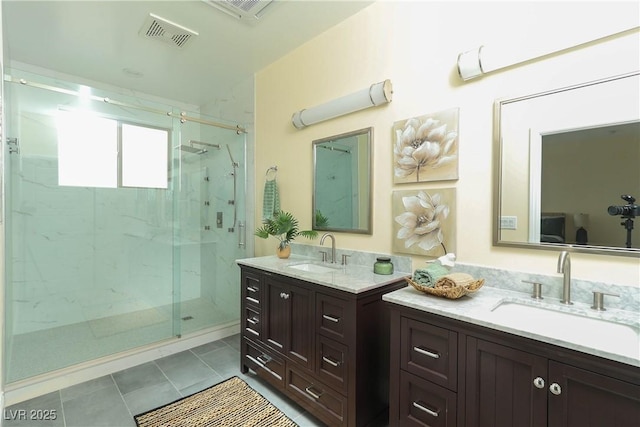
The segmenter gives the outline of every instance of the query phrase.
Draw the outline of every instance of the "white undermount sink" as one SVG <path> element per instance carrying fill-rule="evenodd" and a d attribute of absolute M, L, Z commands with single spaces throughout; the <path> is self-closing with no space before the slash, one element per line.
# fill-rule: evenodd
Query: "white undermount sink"
<path fill-rule="evenodd" d="M 336 272 L 337 270 L 333 268 L 328 267 L 312 263 L 303 263 L 299 264 L 289 265 L 288 268 L 294 269 L 306 272 L 313 273 L 320 273 L 318 274 Z"/>
<path fill-rule="evenodd" d="M 553 338 L 572 342 L 576 344 L 607 351 L 613 351 L 637 359 L 640 354 L 640 327 L 583 315 L 562 310 L 563 306 L 556 309 L 551 307 L 526 304 L 510 301 L 502 301 L 492 309 L 488 319 L 513 328 L 543 335 Z"/>

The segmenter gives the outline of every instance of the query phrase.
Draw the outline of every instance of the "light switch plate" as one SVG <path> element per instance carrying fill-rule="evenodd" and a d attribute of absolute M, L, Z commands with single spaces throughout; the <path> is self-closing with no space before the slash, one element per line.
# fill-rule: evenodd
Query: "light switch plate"
<path fill-rule="evenodd" d="M 517 228 L 517 217 L 515 216 L 501 216 L 501 220 L 500 227 L 502 229 L 512 230 L 516 230 Z"/>

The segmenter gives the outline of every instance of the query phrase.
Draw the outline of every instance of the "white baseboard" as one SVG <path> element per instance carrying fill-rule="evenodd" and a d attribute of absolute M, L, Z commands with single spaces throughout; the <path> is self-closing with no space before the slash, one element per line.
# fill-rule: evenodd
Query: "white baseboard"
<path fill-rule="evenodd" d="M 209 329 L 180 338 L 174 338 L 117 354 L 101 358 L 10 384 L 5 387 L 4 394 L 0 393 L 1 410 L 8 406 L 36 397 L 107 375 L 173 354 L 215 341 L 236 334 L 240 332 L 240 324 L 235 322 Z"/>

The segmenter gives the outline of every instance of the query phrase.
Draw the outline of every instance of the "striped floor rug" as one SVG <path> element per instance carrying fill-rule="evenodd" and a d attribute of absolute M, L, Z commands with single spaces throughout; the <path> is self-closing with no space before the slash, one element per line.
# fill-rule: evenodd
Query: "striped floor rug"
<path fill-rule="evenodd" d="M 298 426 L 294 422 L 237 376 L 209 388 L 156 409 L 134 416 L 137 426 L 142 427 L 183 427 L 222 426 L 262 426 L 293 427 Z"/>

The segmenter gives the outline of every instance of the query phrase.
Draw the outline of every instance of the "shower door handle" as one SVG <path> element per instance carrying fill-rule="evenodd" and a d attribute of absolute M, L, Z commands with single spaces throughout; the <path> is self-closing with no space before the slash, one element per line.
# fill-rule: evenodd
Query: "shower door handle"
<path fill-rule="evenodd" d="M 241 220 L 238 224 L 238 239 L 239 239 L 238 243 L 238 247 L 240 248 L 244 248 L 245 246 L 245 223 Z"/>

